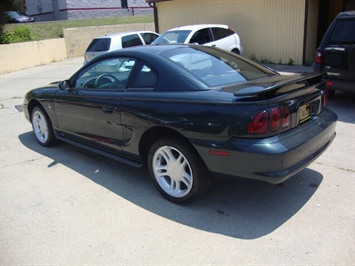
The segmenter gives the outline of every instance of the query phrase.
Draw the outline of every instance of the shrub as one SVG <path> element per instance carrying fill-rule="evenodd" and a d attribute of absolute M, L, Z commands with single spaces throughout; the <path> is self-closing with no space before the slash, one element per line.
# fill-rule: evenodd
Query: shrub
<path fill-rule="evenodd" d="M 0 43 L 5 44 L 22 42 L 31 41 L 33 41 L 37 39 L 36 37 L 31 31 L 28 27 L 24 26 L 19 26 L 15 28 L 13 32 L 9 32 L 5 31 L 1 34 L 0 41 Z"/>

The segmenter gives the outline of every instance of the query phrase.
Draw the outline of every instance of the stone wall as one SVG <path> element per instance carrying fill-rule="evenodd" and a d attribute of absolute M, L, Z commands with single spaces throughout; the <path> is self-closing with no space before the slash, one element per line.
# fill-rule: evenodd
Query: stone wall
<path fill-rule="evenodd" d="M 30 42 L 10 44 L 2 44 L 0 48 L 0 74 L 2 74 L 20 70 L 32 67 L 66 59 L 67 57 L 65 42 L 63 38 L 59 39 L 53 39 L 41 41 Z"/>
<path fill-rule="evenodd" d="M 0 74 L 7 73 L 36 66 L 66 59 L 70 57 L 75 57 L 84 56 L 84 53 L 87 47 L 93 38 L 107 34 L 118 32 L 129 31 L 147 30 L 154 31 L 154 23 L 137 23 L 135 24 L 129 24 L 106 26 L 82 28 L 65 29 L 63 32 L 64 38 L 39 41 L 10 44 L 2 44 L 0 47 Z"/>

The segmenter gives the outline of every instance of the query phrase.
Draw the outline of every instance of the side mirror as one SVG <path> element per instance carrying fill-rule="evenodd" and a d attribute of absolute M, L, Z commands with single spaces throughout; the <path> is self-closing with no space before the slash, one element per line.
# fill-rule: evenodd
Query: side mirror
<path fill-rule="evenodd" d="M 60 81 L 59 88 L 62 90 L 70 90 L 71 88 L 71 82 L 69 80 L 65 80 L 61 82 Z"/>

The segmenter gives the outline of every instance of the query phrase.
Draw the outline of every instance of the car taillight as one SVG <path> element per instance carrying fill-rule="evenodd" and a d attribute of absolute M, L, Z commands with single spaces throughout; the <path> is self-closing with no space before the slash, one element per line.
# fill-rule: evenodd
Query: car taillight
<path fill-rule="evenodd" d="M 266 133 L 268 128 L 269 121 L 269 114 L 267 111 L 263 111 L 259 113 L 258 113 L 249 124 L 248 127 L 248 133 L 253 134 L 259 134 Z"/>
<path fill-rule="evenodd" d="M 317 64 L 321 64 L 322 62 L 322 52 L 321 51 L 317 51 L 316 54 L 316 60 L 315 60 Z"/>
<path fill-rule="evenodd" d="M 333 86 L 333 82 L 331 81 L 326 81 L 326 86 L 328 87 L 332 87 Z"/>
<path fill-rule="evenodd" d="M 283 129 L 289 127 L 290 125 L 290 112 L 288 108 L 289 107 L 283 106 L 281 107 L 282 113 L 281 128 Z"/>
<path fill-rule="evenodd" d="M 276 131 L 287 129 L 290 125 L 290 112 L 287 106 L 282 106 L 278 107 L 275 107 L 271 109 L 262 111 L 255 115 L 251 122 L 248 125 L 248 134 L 264 134 L 268 132 L 268 130 L 273 133 L 278 132 Z"/>
<path fill-rule="evenodd" d="M 274 107 L 271 111 L 271 120 L 270 131 L 273 132 L 277 131 L 280 127 L 281 117 L 281 112 L 279 107 L 275 108 Z"/>

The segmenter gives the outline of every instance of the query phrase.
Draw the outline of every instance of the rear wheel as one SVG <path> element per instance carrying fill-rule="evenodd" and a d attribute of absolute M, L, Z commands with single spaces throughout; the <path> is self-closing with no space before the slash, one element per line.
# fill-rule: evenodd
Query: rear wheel
<path fill-rule="evenodd" d="M 41 107 L 37 106 L 33 108 L 31 116 L 31 120 L 33 131 L 37 140 L 42 146 L 47 146 L 45 147 L 51 146 L 55 144 L 56 140 L 53 132 L 51 123 L 45 111 Z"/>
<path fill-rule="evenodd" d="M 240 55 L 240 51 L 237 49 L 233 49 L 232 52 L 236 54 Z"/>
<path fill-rule="evenodd" d="M 202 194 L 208 187 L 210 182 L 209 172 L 197 153 L 188 145 L 184 142 L 176 139 L 168 138 L 160 139 L 153 144 L 148 155 L 148 167 L 152 178 L 155 185 L 159 191 L 164 197 L 173 202 L 179 204 L 185 204 L 194 200 Z"/>

